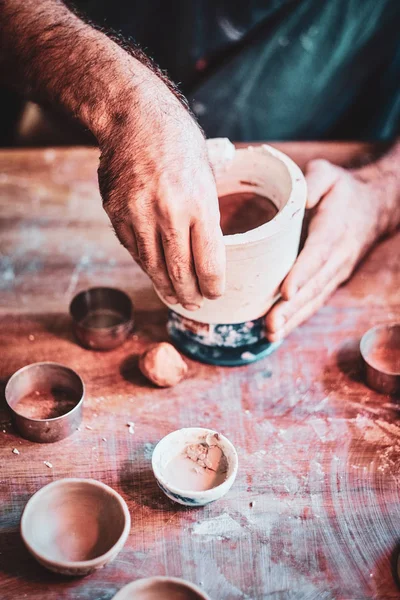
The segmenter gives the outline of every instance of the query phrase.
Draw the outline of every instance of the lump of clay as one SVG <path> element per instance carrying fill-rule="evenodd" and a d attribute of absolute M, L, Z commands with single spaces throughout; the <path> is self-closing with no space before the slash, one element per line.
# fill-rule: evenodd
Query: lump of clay
<path fill-rule="evenodd" d="M 181 381 L 187 373 L 188 367 L 176 349 L 169 343 L 163 342 L 151 346 L 140 358 L 139 367 L 144 376 L 159 387 L 170 387 L 175 385 Z"/>

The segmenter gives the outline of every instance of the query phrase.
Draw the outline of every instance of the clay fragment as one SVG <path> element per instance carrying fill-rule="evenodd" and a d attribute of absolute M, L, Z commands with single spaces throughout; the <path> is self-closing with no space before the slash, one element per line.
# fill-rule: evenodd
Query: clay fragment
<path fill-rule="evenodd" d="M 169 343 L 163 342 L 151 346 L 140 358 L 139 363 L 139 367 L 143 375 L 153 383 L 160 387 L 171 387 L 179 383 L 185 376 L 188 369 L 187 365 L 177 350 Z"/>

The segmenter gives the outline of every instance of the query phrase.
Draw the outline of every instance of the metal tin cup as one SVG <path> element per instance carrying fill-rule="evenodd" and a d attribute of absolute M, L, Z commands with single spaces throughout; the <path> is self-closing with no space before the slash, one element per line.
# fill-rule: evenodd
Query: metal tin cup
<path fill-rule="evenodd" d="M 400 393 L 400 323 L 382 325 L 374 327 L 366 332 L 362 338 L 360 344 L 360 351 L 365 367 L 366 382 L 372 388 L 384 394 L 396 394 Z"/>
<path fill-rule="evenodd" d="M 49 362 L 42 362 L 28 365 L 15 372 L 9 380 L 5 390 L 6 401 L 11 411 L 15 425 L 22 437 L 35 442 L 49 443 L 58 441 L 72 434 L 82 421 L 82 409 L 84 394 L 84 383 L 78 374 L 71 369 L 60 364 Z"/>
<path fill-rule="evenodd" d="M 127 339 L 133 328 L 133 308 L 131 300 L 123 291 L 113 288 L 100 287 L 89 289 L 80 293 L 74 297 L 70 305 L 70 312 L 73 322 L 73 330 L 81 345 L 90 349 L 107 351 L 118 347 Z"/>

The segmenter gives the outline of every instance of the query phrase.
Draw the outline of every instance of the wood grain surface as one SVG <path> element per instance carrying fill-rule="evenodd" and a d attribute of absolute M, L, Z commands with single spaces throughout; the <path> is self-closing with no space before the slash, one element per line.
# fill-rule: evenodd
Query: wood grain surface
<path fill-rule="evenodd" d="M 165 574 L 182 577 L 203 586 L 213 600 L 268 599 L 340 600 L 391 599 L 400 597 L 393 573 L 400 537 L 400 419 L 397 401 L 373 392 L 364 385 L 357 351 L 361 334 L 372 325 L 400 320 L 400 233 L 378 244 L 348 284 L 340 289 L 318 314 L 292 334 L 275 354 L 257 364 L 233 369 L 211 367 L 189 361 L 189 378 L 174 389 L 153 389 L 137 371 L 137 355 L 152 342 L 166 339 L 166 313 L 146 279 L 116 239 L 102 210 L 96 182 L 97 151 L 92 148 L 0 151 L 0 224 L 1 228 L 0 319 L 1 379 L 4 384 L 15 370 L 31 362 L 54 359 L 79 371 L 87 386 L 82 429 L 63 442 L 41 445 L 22 440 L 11 425 L 2 399 L 0 417 L 0 599 L 5 600 L 109 600 L 125 584 L 140 577 Z M 23 547 L 19 533 L 19 520 L 26 501 L 43 485 L 65 476 L 93 477 L 112 486 L 127 500 L 132 517 L 132 529 L 126 545 L 113 564 L 84 579 L 71 579 L 51 574 L 38 565 Z M 225 498 L 202 509 L 186 509 L 170 502 L 160 492 L 151 473 L 150 459 L 153 447 L 166 433 L 183 426 L 208 426 L 221 431 L 236 445 L 240 461 L 237 481 Z M 71 334 L 68 305 L 75 292 L 94 285 L 118 286 L 130 293 L 136 308 L 136 331 L 124 346 L 107 354 L 81 349 Z M 312 157 L 321 156 L 342 164 L 372 154 L 369 145 L 325 143 L 277 145 L 303 166 Z M 134 435 L 126 425 L 135 421 Z"/>

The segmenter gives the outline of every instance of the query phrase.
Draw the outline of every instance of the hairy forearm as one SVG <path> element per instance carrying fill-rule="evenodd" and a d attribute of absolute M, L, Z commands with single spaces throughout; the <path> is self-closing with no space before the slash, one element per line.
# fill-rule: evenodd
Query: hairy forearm
<path fill-rule="evenodd" d="M 163 75 L 139 49 L 132 47 L 128 51 L 102 32 L 83 21 L 66 7 L 60 0 L 0 0 L 0 75 L 3 80 L 15 85 L 30 98 L 60 106 L 75 116 L 100 139 L 111 128 L 128 118 L 126 113 L 131 113 L 135 106 L 140 110 L 140 103 L 150 102 L 162 87 L 174 88 Z"/>
<path fill-rule="evenodd" d="M 375 187 L 377 199 L 382 203 L 378 225 L 382 233 L 396 229 L 400 224 L 400 138 L 391 147 L 386 153 L 377 160 L 361 168 L 356 170 L 356 175 L 366 182 L 370 183 Z"/>

